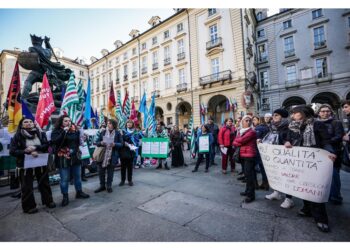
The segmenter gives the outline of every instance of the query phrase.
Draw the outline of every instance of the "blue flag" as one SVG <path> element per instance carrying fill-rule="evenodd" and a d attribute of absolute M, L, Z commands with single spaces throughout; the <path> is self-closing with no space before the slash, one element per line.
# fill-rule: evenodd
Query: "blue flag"
<path fill-rule="evenodd" d="M 146 94 L 145 90 L 142 98 L 142 99 L 140 103 L 139 110 L 139 112 L 144 114 L 144 116 L 143 127 L 145 128 L 147 127 L 148 111 L 146 101 L 147 97 L 146 99 Z"/>
<path fill-rule="evenodd" d="M 32 114 L 29 110 L 25 103 L 25 101 L 24 103 L 22 99 L 21 101 L 22 107 L 22 116 L 26 118 L 32 119 L 34 121 L 35 119 Z"/>
<path fill-rule="evenodd" d="M 87 128 L 91 128 L 91 122 L 90 120 L 92 116 L 91 111 L 91 94 L 90 77 L 88 80 L 87 90 L 86 94 L 84 90 L 85 102 L 85 110 L 84 114 Z"/>

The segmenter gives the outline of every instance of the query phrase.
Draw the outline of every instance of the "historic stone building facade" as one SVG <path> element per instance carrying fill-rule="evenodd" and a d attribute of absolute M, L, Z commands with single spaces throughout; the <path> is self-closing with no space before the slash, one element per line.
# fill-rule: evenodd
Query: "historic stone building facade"
<path fill-rule="evenodd" d="M 316 103 L 330 103 L 341 117 L 340 102 L 345 99 L 350 99 L 350 9 L 285 9 L 273 16 L 266 17 L 263 10 L 259 12 L 261 19 L 258 23 L 256 30 L 257 41 L 256 45 L 257 53 L 257 71 L 261 93 L 260 100 L 260 113 L 264 114 L 282 106 L 288 108 L 294 105 Z"/>
<path fill-rule="evenodd" d="M 156 99 L 156 118 L 163 121 L 167 125 L 179 124 L 180 128 L 189 123 L 192 113 L 197 126 L 200 122 L 200 104 L 205 107 L 205 121 L 210 114 L 219 122 L 224 118 L 229 117 L 229 112 L 226 107 L 227 100 L 234 98 L 238 104 L 238 108 L 235 113 L 236 118 L 243 112 L 255 112 L 254 102 L 249 106 L 241 106 L 241 100 L 246 89 L 254 90 L 255 78 L 254 54 L 255 19 L 254 10 L 250 9 L 178 9 L 175 14 L 162 22 L 156 15 L 149 20 L 151 28 L 140 35 L 138 30 L 130 31 L 131 40 L 124 44 L 118 39 L 115 43 L 116 49 L 110 52 L 105 49 L 101 51 L 102 55 L 100 59 L 92 57 L 92 63 L 89 68 L 92 90 L 92 102 L 94 107 L 104 110 L 108 102 L 110 84 L 113 83 L 115 91 L 119 91 L 123 99 L 126 89 L 135 101 L 137 108 L 145 90 L 149 105 L 152 94 L 155 93 Z"/>

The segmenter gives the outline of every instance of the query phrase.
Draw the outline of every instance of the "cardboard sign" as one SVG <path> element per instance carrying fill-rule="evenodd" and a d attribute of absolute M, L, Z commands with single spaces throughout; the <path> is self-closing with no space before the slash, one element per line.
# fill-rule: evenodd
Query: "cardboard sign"
<path fill-rule="evenodd" d="M 333 167 L 333 163 L 328 157 L 330 153 L 327 151 L 322 149 L 305 147 L 297 147 L 287 148 L 283 146 L 259 143 L 258 147 L 270 185 L 273 189 L 306 200 L 318 203 L 324 203 L 328 201 L 332 179 Z"/>

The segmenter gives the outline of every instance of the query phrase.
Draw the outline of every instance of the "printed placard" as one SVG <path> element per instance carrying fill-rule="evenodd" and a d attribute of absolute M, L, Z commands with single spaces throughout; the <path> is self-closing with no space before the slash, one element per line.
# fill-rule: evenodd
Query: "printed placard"
<path fill-rule="evenodd" d="M 199 139 L 199 153 L 205 153 L 209 152 L 209 136 L 205 135 L 207 136 L 200 136 Z"/>

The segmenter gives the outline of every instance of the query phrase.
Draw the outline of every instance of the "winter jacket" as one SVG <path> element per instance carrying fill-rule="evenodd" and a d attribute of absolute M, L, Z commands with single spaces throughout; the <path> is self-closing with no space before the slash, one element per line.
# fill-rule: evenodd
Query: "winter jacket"
<path fill-rule="evenodd" d="M 269 128 L 269 132 L 264 136 L 262 142 L 265 143 L 269 143 L 271 144 L 271 140 L 269 140 L 269 137 L 273 137 L 276 136 L 277 138 L 277 140 L 272 143 L 272 144 L 277 145 L 284 145 L 284 144 L 287 140 L 288 130 L 289 132 L 288 123 L 284 123 L 279 126 L 276 127 L 271 124 L 268 128 Z"/>
<path fill-rule="evenodd" d="M 259 125 L 255 127 L 255 130 L 257 135 L 257 139 L 263 139 L 269 131 L 269 127 L 265 124 L 259 124 Z"/>
<path fill-rule="evenodd" d="M 340 151 L 342 150 L 342 138 L 344 134 L 344 129 L 341 121 L 339 121 L 334 119 L 330 119 L 326 121 L 320 121 L 326 126 L 328 133 L 330 136 L 330 143 L 333 147 L 336 153 L 340 155 Z"/>
<path fill-rule="evenodd" d="M 219 145 L 223 145 L 226 147 L 230 147 L 232 144 L 236 136 L 236 129 L 234 126 L 228 127 L 230 126 L 223 126 L 220 130 L 218 136 L 218 141 Z"/>
<path fill-rule="evenodd" d="M 209 137 L 209 153 L 211 152 L 212 148 L 212 146 L 214 143 L 213 135 L 210 133 L 202 134 L 202 131 L 200 131 L 197 133 L 196 142 L 196 146 L 198 149 L 199 151 L 199 140 L 200 136 L 203 136 L 208 135 Z"/>
<path fill-rule="evenodd" d="M 240 147 L 240 157 L 245 158 L 251 158 L 256 157 L 257 154 L 256 143 L 257 138 L 255 130 L 251 129 L 250 129 L 247 131 L 241 136 L 239 132 L 238 132 L 236 137 L 234 141 L 233 140 L 233 145 L 236 147 Z"/>
<path fill-rule="evenodd" d="M 315 120 L 313 126 L 316 144 L 311 147 L 316 148 L 321 148 L 326 150 L 332 153 L 336 153 L 332 146 L 331 143 L 331 137 L 327 130 L 327 129 L 326 125 L 322 122 L 318 121 Z M 305 130 L 306 125 L 305 125 L 301 127 L 301 132 L 300 134 L 289 129 L 288 132 L 287 136 L 286 141 L 288 141 L 294 146 L 302 146 L 303 144 L 303 134 Z"/>
<path fill-rule="evenodd" d="M 208 132 L 212 134 L 213 138 L 213 142 L 215 145 L 218 141 L 217 142 L 218 138 L 219 129 L 217 125 L 213 123 L 214 124 L 209 124 L 208 122 L 207 126 L 209 127 L 209 131 Z"/>
<path fill-rule="evenodd" d="M 115 130 L 114 142 L 115 146 L 113 147 L 111 159 L 111 165 L 113 166 L 118 164 L 119 154 L 118 152 L 119 150 L 123 145 L 123 139 L 121 133 L 117 130 Z M 99 134 L 99 135 L 96 140 L 96 145 L 99 147 L 105 147 L 105 146 L 101 144 L 106 133 L 106 129 Z"/>
<path fill-rule="evenodd" d="M 25 154 L 29 154 L 24 152 L 26 148 L 26 138 L 20 133 L 16 133 L 12 139 L 11 138 L 10 148 L 9 152 L 11 156 L 16 157 L 16 166 L 19 168 L 23 168 L 24 164 Z M 44 132 L 39 132 L 38 130 L 37 135 L 41 144 L 35 146 L 37 151 L 40 153 L 46 153 L 48 148 L 48 143 L 46 135 Z"/>

